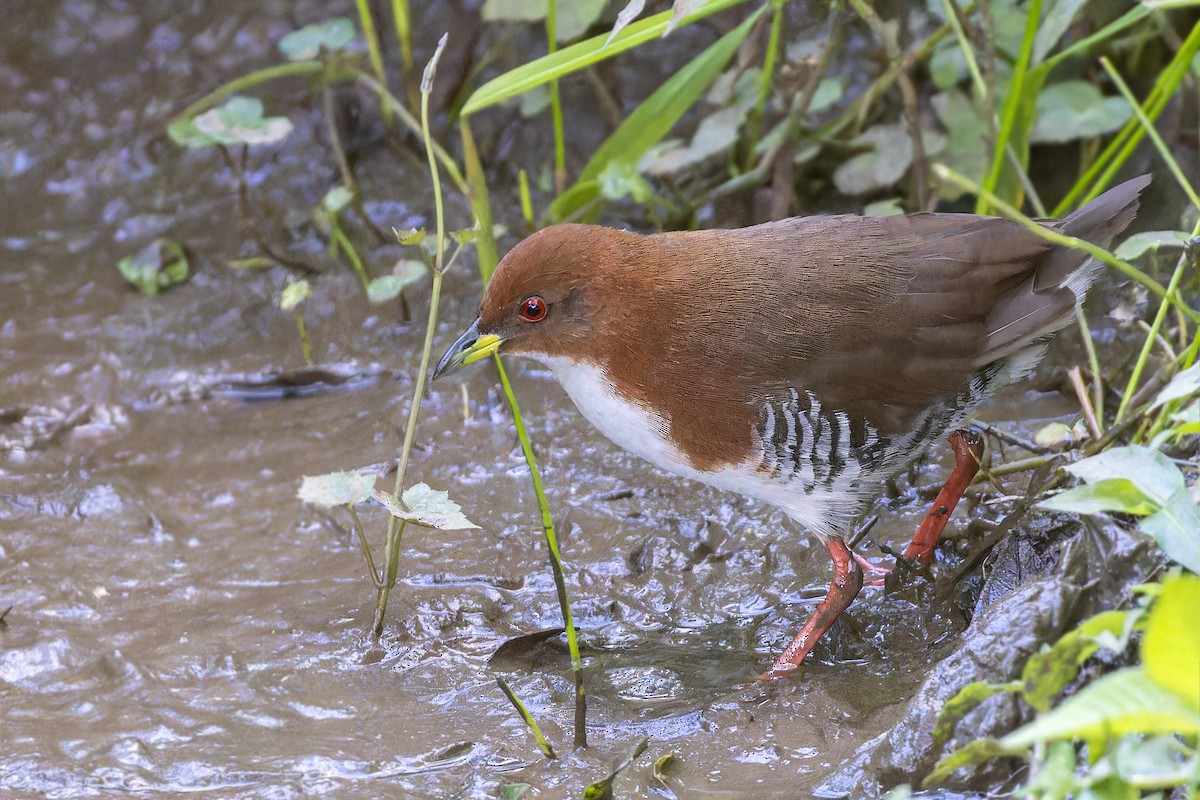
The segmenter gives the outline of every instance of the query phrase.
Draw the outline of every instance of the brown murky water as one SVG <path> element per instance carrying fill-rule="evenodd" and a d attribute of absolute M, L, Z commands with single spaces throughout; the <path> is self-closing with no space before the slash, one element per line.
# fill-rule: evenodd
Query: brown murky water
<path fill-rule="evenodd" d="M 450 533 L 410 530 L 387 630 L 377 645 L 364 636 L 375 600 L 357 550 L 336 516 L 328 519 L 294 499 L 301 475 L 384 463 L 396 455 L 422 331 L 392 308 L 368 307 L 349 270 L 322 262 L 325 245 L 293 210 L 311 207 L 337 179 L 314 102 L 293 82 L 263 92 L 298 128 L 282 147 L 250 156 L 251 180 L 259 201 L 285 218 L 291 255 L 329 267 L 305 311 L 320 362 L 357 365 L 370 378 L 313 396 L 251 400 L 229 390 L 226 377 L 301 366 L 293 322 L 274 305 L 285 273 L 230 271 L 221 262 L 247 250 L 232 176 L 213 152 L 182 153 L 161 136 L 169 115 L 226 79 L 276 61 L 272 42 L 301 23 L 352 11 L 352 4 L 267 2 L 218 10 L 199 3 L 143 7 L 96 2 L 10 2 L 0 44 L 0 610 L 12 606 L 0 628 L 0 789 L 5 797 L 161 796 L 184 792 L 224 798 L 351 797 L 495 797 L 507 783 L 531 783 L 536 797 L 576 797 L 644 736 L 651 746 L 618 782 L 618 796 L 663 796 L 650 765 L 668 752 L 679 755 L 672 785 L 680 797 L 805 797 L 863 742 L 889 729 L 928 668 L 949 651 L 966 623 L 956 601 L 921 590 L 889 597 L 869 588 L 811 666 L 784 683 L 739 689 L 788 639 L 828 581 L 827 560 L 815 541 L 783 531 L 779 514 L 661 474 L 617 451 L 584 423 L 546 372 L 514 363 L 514 376 L 545 472 L 587 659 L 591 749 L 544 761 L 493 681 L 497 673 L 511 682 L 561 751 L 569 751 L 571 686 L 566 654 L 558 642 L 491 655 L 506 641 L 560 624 L 533 495 L 494 376 L 478 368 L 460 385 L 440 383 L 431 390 L 410 476 L 451 492 L 482 530 Z M 420 158 L 378 146 L 359 155 L 369 208 L 381 226 L 426 224 L 430 207 Z M 191 282 L 156 298 L 140 297 L 121 280 L 114 263 L 160 234 L 184 242 L 194 261 Z M 472 313 L 481 285 L 469 265 L 450 276 L 437 344 L 444 347 Z M 911 492 L 884 508 L 873 538 L 897 543 L 911 533 L 921 510 Z M 1017 397 L 1028 422 L 1070 411 L 1055 395 Z M 459 11 L 436 3 L 420 18 L 425 30 L 443 30 Z M 427 288 L 409 295 L 414 318 L 425 317 Z M 944 473 L 945 460 L 917 476 L 926 485 Z M 372 255 L 375 271 L 388 266 L 384 247 Z"/>

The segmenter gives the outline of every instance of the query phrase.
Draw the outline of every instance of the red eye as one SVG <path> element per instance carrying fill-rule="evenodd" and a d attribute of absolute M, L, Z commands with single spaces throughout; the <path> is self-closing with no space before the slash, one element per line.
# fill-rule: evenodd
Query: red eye
<path fill-rule="evenodd" d="M 541 297 L 535 296 L 531 296 L 520 303 L 519 317 L 524 321 L 534 323 L 538 322 L 545 318 L 547 311 L 547 306 L 545 302 Z"/>

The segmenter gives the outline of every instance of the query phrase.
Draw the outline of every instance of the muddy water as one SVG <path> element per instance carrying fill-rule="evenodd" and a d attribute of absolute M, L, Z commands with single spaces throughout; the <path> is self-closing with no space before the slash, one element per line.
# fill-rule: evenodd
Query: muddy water
<path fill-rule="evenodd" d="M 0 46 L 0 610 L 12 606 L 0 628 L 0 789 L 5 797 L 163 796 L 183 791 L 224 798 L 497 796 L 504 784 L 531 783 L 538 797 L 575 797 L 645 736 L 650 748 L 618 782 L 618 796 L 664 796 L 651 775 L 653 760 L 675 752 L 671 784 L 680 797 L 804 797 L 860 744 L 889 728 L 928 667 L 950 648 L 967 621 L 954 598 L 919 590 L 887 597 L 868 588 L 809 668 L 777 685 L 737 688 L 783 646 L 824 591 L 829 564 L 814 540 L 786 531 L 777 513 L 671 478 L 617 451 L 583 422 L 545 371 L 514 363 L 514 379 L 543 464 L 586 654 L 591 749 L 570 753 L 571 677 L 562 643 L 500 645 L 560 623 L 534 499 L 506 411 L 487 368 L 431 389 L 411 477 L 450 490 L 481 530 L 447 533 L 410 530 L 386 632 L 378 644 L 365 637 L 375 598 L 343 519 L 302 506 L 294 497 L 302 475 L 384 464 L 396 455 L 423 331 L 395 310 L 369 307 L 348 269 L 323 261 L 325 246 L 302 216 L 337 179 L 315 107 L 299 85 L 281 84 L 262 93 L 298 125 L 284 147 L 250 156 L 251 184 L 288 231 L 275 243 L 292 256 L 327 269 L 305 311 L 319 359 L 364 376 L 348 385 L 303 397 L 248 399 L 230 381 L 302 365 L 292 319 L 274 306 L 286 273 L 232 271 L 222 262 L 251 251 L 232 176 L 213 152 L 182 153 L 160 135 L 172 112 L 227 79 L 275 61 L 272 42 L 297 25 L 352 10 L 350 4 L 265 2 L 227 17 L 200 3 L 149 10 L 115 2 L 11 3 Z M 430 206 L 419 157 L 379 146 L 361 153 L 358 168 L 380 226 L 426 224 Z M 152 299 L 134 293 L 114 270 L 116 261 L 162 234 L 188 246 L 195 274 L 187 285 Z M 466 264 L 450 276 L 437 345 L 443 348 L 472 315 L 480 281 Z M 565 757 L 544 761 L 495 684 L 496 674 L 512 683 Z M 911 491 L 883 507 L 872 539 L 897 543 L 911 533 L 922 510 Z M 1035 421 L 1070 408 L 1054 396 L 1022 395 L 1014 401 Z M 434 4 L 421 22 L 442 31 L 455 9 Z M 429 289 L 419 286 L 407 299 L 415 317 L 424 317 Z M 946 468 L 941 453 L 914 481 L 931 485 Z M 395 253 L 374 249 L 371 268 L 382 273 Z M 377 538 L 384 522 L 377 511 L 365 518 Z"/>

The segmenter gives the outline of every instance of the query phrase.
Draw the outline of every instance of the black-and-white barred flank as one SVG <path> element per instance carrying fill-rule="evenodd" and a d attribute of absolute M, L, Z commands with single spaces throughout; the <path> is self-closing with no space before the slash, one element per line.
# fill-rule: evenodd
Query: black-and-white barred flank
<path fill-rule="evenodd" d="M 819 486 L 831 486 L 840 479 L 854 480 L 864 469 L 868 470 L 890 450 L 890 441 L 879 436 L 877 430 L 864 420 L 850 418 L 846 411 L 826 409 L 810 390 L 802 396 L 793 388 L 785 401 L 765 402 L 760 410 L 757 432 L 764 453 L 759 467 L 775 480 L 785 483 L 798 483 L 806 493 L 811 493 Z"/>
<path fill-rule="evenodd" d="M 835 488 L 835 483 L 851 483 L 852 489 L 860 489 L 860 477 L 900 468 L 905 462 L 915 457 L 932 438 L 961 423 L 966 412 L 986 400 L 997 386 L 1011 381 L 1013 375 L 1027 371 L 1040 356 L 1037 347 L 1021 351 L 979 370 L 964 389 L 955 396 L 924 410 L 905 434 L 883 437 L 866 419 L 850 417 L 845 411 L 825 408 L 813 392 L 790 390 L 786 399 L 762 403 L 756 431 L 763 450 L 759 469 L 777 482 L 796 485 L 808 494 Z"/>

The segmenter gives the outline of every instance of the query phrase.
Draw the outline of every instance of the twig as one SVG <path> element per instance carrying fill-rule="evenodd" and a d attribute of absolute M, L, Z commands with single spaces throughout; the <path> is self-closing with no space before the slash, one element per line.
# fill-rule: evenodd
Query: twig
<path fill-rule="evenodd" d="M 1093 438 L 1098 439 L 1103 435 L 1085 385 L 1081 369 L 1076 365 L 1067 370 L 1070 380 Z"/>

